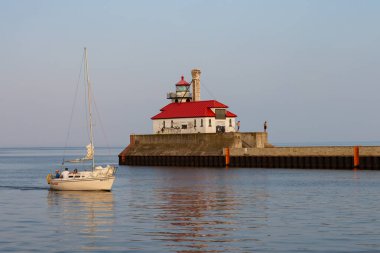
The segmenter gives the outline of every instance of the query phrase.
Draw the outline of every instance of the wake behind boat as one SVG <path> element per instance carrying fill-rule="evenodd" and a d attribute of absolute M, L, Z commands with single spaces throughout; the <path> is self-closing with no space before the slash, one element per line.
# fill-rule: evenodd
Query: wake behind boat
<path fill-rule="evenodd" d="M 95 155 L 93 131 L 92 112 L 91 108 L 92 98 L 92 91 L 88 71 L 87 49 L 85 47 L 84 52 L 84 62 L 85 60 L 84 69 L 86 78 L 87 90 L 88 116 L 89 116 L 90 144 L 86 145 L 87 153 L 85 157 L 68 161 L 68 162 L 79 163 L 92 160 L 91 170 L 87 171 L 77 171 L 77 169 L 70 173 L 67 168 L 60 174 L 54 176 L 50 173 L 46 177 L 47 182 L 52 190 L 73 191 L 111 191 L 115 179 L 117 168 L 111 164 L 104 167 L 100 166 L 95 166 Z M 65 161 L 62 164 L 63 167 Z"/>

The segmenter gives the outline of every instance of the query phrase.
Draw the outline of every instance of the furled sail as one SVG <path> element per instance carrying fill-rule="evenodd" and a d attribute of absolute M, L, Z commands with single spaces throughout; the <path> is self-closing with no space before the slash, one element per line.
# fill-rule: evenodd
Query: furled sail
<path fill-rule="evenodd" d="M 94 152 L 94 148 L 92 144 L 91 143 L 86 146 L 87 150 L 87 153 L 86 156 L 82 159 L 87 160 L 91 160 L 93 158 Z"/>
<path fill-rule="evenodd" d="M 85 157 L 72 160 L 70 160 L 67 162 L 76 163 L 89 160 L 93 159 L 94 153 L 94 148 L 92 144 L 91 143 L 86 146 L 87 152 L 86 156 Z"/>

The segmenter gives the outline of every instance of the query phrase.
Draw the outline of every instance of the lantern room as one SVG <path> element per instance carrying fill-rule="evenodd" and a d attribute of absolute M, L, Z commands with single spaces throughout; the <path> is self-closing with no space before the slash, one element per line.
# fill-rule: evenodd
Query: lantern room
<path fill-rule="evenodd" d="M 192 100 L 192 94 L 190 91 L 190 85 L 192 85 L 185 80 L 184 81 L 184 76 L 181 76 L 181 79 L 175 84 L 176 88 L 176 91 L 174 92 L 169 92 L 167 95 L 167 99 L 171 99 L 171 101 L 176 103 L 189 102 Z"/>

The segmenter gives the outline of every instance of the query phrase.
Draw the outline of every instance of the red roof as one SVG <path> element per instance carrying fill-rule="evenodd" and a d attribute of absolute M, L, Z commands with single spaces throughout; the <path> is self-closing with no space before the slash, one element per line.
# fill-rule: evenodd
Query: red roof
<path fill-rule="evenodd" d="M 215 100 L 209 100 L 207 101 L 197 101 L 193 102 L 175 103 L 171 103 L 162 108 L 160 113 L 152 117 L 151 119 L 161 119 L 180 118 L 184 118 L 207 117 L 215 117 L 215 113 L 210 108 L 227 108 L 229 107 Z M 226 111 L 226 117 L 236 117 L 238 116 L 228 111 Z"/>
<path fill-rule="evenodd" d="M 191 85 L 184 80 L 184 76 L 181 76 L 181 80 L 177 83 L 176 82 L 176 86 L 188 86 Z"/>

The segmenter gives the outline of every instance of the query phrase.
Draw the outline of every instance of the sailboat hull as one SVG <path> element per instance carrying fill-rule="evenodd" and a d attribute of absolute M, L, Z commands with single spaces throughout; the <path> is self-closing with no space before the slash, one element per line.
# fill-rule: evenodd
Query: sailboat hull
<path fill-rule="evenodd" d="M 89 179 L 52 179 L 50 183 L 50 189 L 52 190 L 67 191 L 111 191 L 113 183 L 116 177 L 112 176 L 110 177 L 97 178 Z"/>

